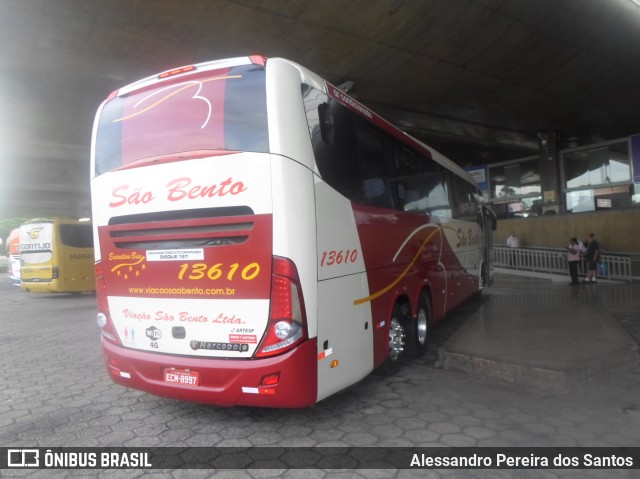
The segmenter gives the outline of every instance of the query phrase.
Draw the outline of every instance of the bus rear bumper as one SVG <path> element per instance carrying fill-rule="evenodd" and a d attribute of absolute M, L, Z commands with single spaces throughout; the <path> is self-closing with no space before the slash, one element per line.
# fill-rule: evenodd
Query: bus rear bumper
<path fill-rule="evenodd" d="M 129 349 L 115 345 L 102 338 L 102 344 L 107 368 L 113 381 L 124 386 L 141 390 L 158 396 L 187 401 L 198 402 L 221 406 L 249 406 L 283 408 L 299 408 L 312 406 L 317 400 L 317 342 L 314 338 L 303 343 L 288 353 L 270 358 L 255 360 L 213 359 L 163 355 Z M 195 386 L 164 382 L 164 371 L 168 368 L 198 372 L 199 385 Z M 275 384 L 262 384 L 264 378 L 272 378 L 279 374 L 279 381 Z"/>
<path fill-rule="evenodd" d="M 95 291 L 95 284 L 86 282 L 76 282 L 63 284 L 49 281 L 43 282 L 34 281 L 32 282 L 22 280 L 22 281 L 18 283 L 24 291 L 32 293 L 78 293 L 91 292 Z"/>

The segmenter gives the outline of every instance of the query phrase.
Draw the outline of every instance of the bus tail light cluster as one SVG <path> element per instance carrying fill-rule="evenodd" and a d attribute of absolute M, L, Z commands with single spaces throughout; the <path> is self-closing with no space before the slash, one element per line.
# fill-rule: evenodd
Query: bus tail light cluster
<path fill-rule="evenodd" d="M 269 319 L 265 336 L 260 345 L 255 356 L 257 358 L 262 358 L 280 354 L 291 349 L 296 345 L 308 338 L 306 318 L 304 303 L 299 277 L 294 263 L 287 258 L 273 257 L 273 263 Z"/>
<path fill-rule="evenodd" d="M 266 64 L 266 57 L 265 57 L 261 55 L 254 54 L 249 57 L 252 64 L 263 66 L 267 65 Z"/>
<path fill-rule="evenodd" d="M 107 295 L 102 263 L 98 261 L 95 265 L 96 283 L 96 295 L 98 307 L 97 321 L 98 325 L 101 329 L 102 334 L 107 340 L 121 346 L 121 344 L 110 317 Z"/>
<path fill-rule="evenodd" d="M 59 267 L 57 266 L 53 266 L 52 269 L 52 279 L 59 279 L 60 276 L 59 271 Z"/>

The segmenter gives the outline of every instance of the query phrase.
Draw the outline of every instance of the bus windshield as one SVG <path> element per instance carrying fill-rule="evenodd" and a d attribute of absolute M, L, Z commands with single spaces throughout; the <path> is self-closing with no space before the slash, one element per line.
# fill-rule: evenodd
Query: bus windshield
<path fill-rule="evenodd" d="M 99 175 L 139 160 L 185 154 L 206 156 L 206 151 L 219 150 L 265 152 L 269 151 L 266 104 L 265 73 L 264 67 L 252 64 L 205 71 L 165 80 L 107 101 L 100 117 L 96 139 L 95 160 L 95 174 Z"/>

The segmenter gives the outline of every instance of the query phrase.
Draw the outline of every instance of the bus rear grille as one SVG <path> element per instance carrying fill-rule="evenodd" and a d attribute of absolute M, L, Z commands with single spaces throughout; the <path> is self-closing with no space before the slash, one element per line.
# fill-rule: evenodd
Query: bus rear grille
<path fill-rule="evenodd" d="M 231 245 L 246 242 L 253 228 L 254 224 L 250 215 L 236 215 L 220 214 L 222 209 L 224 213 L 239 213 L 238 209 L 220 208 L 216 209 L 153 213 L 146 215 L 133 215 L 129 217 L 119 217 L 113 218 L 108 227 L 109 235 L 116 247 L 124 249 L 159 249 L 164 250 Z M 210 216 L 204 216 L 204 211 L 209 212 Z"/>

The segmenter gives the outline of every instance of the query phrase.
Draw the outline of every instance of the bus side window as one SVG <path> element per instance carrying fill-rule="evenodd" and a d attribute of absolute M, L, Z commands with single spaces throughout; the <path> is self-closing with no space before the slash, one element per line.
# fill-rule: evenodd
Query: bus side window
<path fill-rule="evenodd" d="M 450 176 L 447 170 L 431 160 L 425 163 L 424 179 L 426 188 L 425 208 L 425 212 L 431 215 L 448 218 L 452 218 L 452 210 L 449 197 L 450 193 Z"/>
<path fill-rule="evenodd" d="M 320 177 L 333 188 L 349 199 L 355 201 L 362 201 L 362 185 L 356 151 L 353 113 L 334 100 L 330 99 L 325 93 L 307 85 L 303 84 L 302 93 L 313 152 Z"/>
<path fill-rule="evenodd" d="M 389 161 L 391 154 L 388 136 L 373 125 L 356 116 L 356 131 L 358 160 L 363 182 L 363 203 L 369 205 L 382 208 L 394 208 L 394 202 L 388 182 L 390 177 Z"/>
<path fill-rule="evenodd" d="M 332 146 L 334 145 L 334 132 L 333 117 L 332 117 L 329 103 L 325 102 L 326 103 L 321 103 L 318 107 L 318 111 L 320 131 L 322 140 L 326 143 Z"/>
<path fill-rule="evenodd" d="M 474 221 L 476 218 L 476 210 L 474 200 L 474 187 L 462 179 L 457 177 L 455 177 L 452 182 L 453 210 L 454 218 L 470 221 Z"/>
<path fill-rule="evenodd" d="M 389 193 L 384 181 L 382 178 L 371 178 L 363 180 L 363 187 L 364 195 L 363 202 L 372 206 L 385 207 L 389 207 Z"/>
<path fill-rule="evenodd" d="M 427 192 L 424 181 L 424 166 L 426 159 L 418 153 L 404 146 L 398 142 L 394 142 L 393 146 L 394 176 L 392 180 L 396 185 L 397 193 L 398 209 L 408 212 L 425 213 Z"/>

